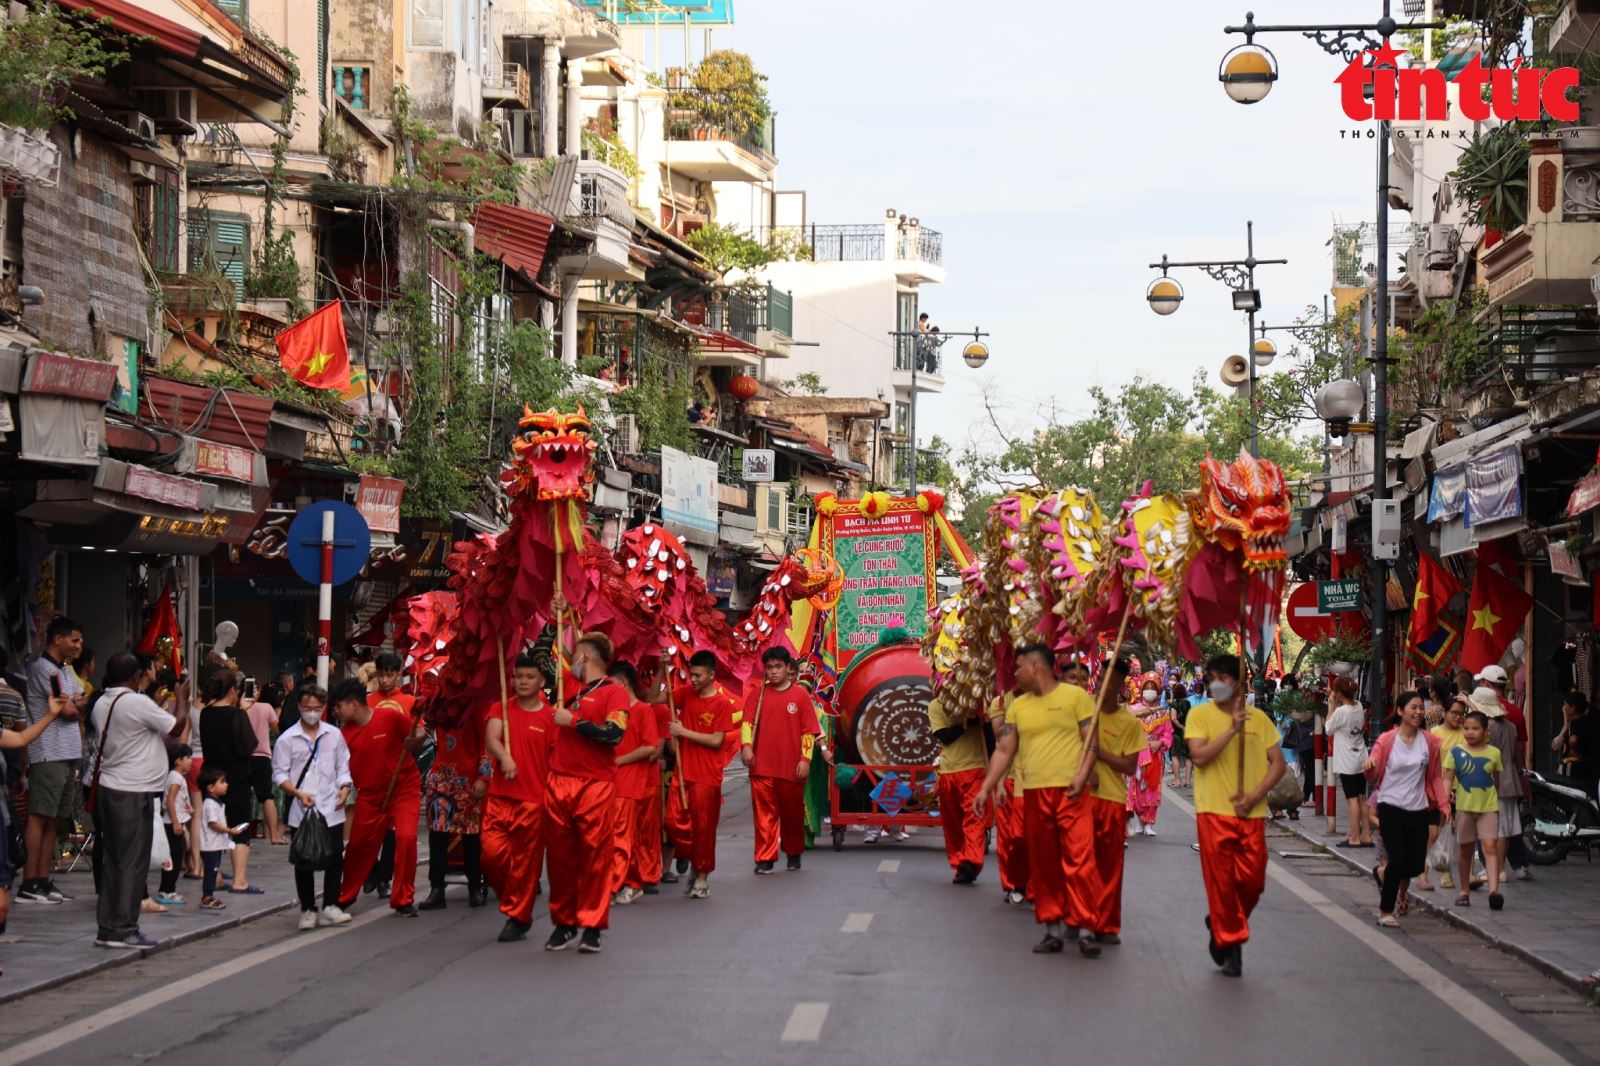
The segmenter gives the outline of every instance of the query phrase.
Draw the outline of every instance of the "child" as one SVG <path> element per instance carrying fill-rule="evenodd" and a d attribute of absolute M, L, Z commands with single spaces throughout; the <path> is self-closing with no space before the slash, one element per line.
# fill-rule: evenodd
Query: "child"
<path fill-rule="evenodd" d="M 199 905 L 201 909 L 212 910 L 224 909 L 226 905 L 215 897 L 217 878 L 223 854 L 234 847 L 233 837 L 245 831 L 246 827 L 233 828 L 227 825 L 223 800 L 228 790 L 228 782 L 221 769 L 207 768 L 202 770 L 199 780 L 200 788 L 205 797 L 202 806 L 200 846 L 203 869 L 203 897 Z"/>
<path fill-rule="evenodd" d="M 1503 766 L 1501 751 L 1486 742 L 1488 716 L 1475 709 L 1466 715 L 1463 725 L 1463 743 L 1450 748 L 1442 758 L 1446 781 L 1454 795 L 1455 823 L 1459 852 L 1459 885 L 1466 886 L 1471 875 L 1474 850 L 1480 841 L 1491 846 L 1498 838 L 1498 776 Z M 1492 910 L 1501 911 L 1504 901 L 1499 889 L 1499 864 L 1490 860 L 1486 864 L 1490 890 L 1489 905 Z M 1458 907 L 1470 906 L 1470 894 L 1463 886 L 1455 902 Z"/>
<path fill-rule="evenodd" d="M 160 886 L 154 902 L 163 906 L 183 905 L 187 901 L 176 891 L 193 812 L 186 780 L 193 761 L 192 749 L 187 745 L 178 745 L 169 752 L 169 769 L 161 815 L 169 849 L 170 862 L 162 872 Z"/>

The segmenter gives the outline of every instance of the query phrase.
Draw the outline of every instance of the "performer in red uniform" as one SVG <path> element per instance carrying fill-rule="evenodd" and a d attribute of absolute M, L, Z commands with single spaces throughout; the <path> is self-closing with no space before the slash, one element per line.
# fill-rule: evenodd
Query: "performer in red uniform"
<path fill-rule="evenodd" d="M 999 876 L 1005 899 L 1009 905 L 1021 907 L 1029 897 L 1029 860 L 1023 825 L 1023 794 L 1019 782 L 1019 771 L 1014 767 L 1011 773 L 1005 778 L 996 794 L 994 815 L 995 825 L 995 843 Z M 1004 727 L 1009 709 L 1020 689 L 992 699 L 989 709 L 989 719 L 992 730 L 997 734 Z"/>
<path fill-rule="evenodd" d="M 545 946 L 546 950 L 563 950 L 578 940 L 580 953 L 600 953 L 602 931 L 608 927 L 611 896 L 611 870 L 616 769 L 615 753 L 627 730 L 631 695 L 605 675 L 613 655 L 612 642 L 601 633 L 587 633 L 578 640 L 572 655 L 572 671 L 580 687 L 553 716 L 557 729 L 546 789 L 547 842 L 546 853 L 550 885 L 549 908 L 555 928 Z"/>
<path fill-rule="evenodd" d="M 647 705 L 651 711 L 657 742 L 647 770 L 648 785 L 641 811 L 637 838 L 638 864 L 646 896 L 660 893 L 658 886 L 664 877 L 662 854 L 663 837 L 664 788 L 666 781 L 664 756 L 670 744 L 671 707 L 666 697 L 665 687 L 668 683 L 664 676 L 657 680 Z"/>
<path fill-rule="evenodd" d="M 416 917 L 414 902 L 418 828 L 421 806 L 421 779 L 412 753 L 422 736 L 409 712 L 414 698 L 404 693 L 378 691 L 369 695 L 359 681 L 341 682 L 329 701 L 340 717 L 340 730 L 350 750 L 350 771 L 358 792 L 344 857 L 344 872 L 339 893 L 340 910 L 350 911 L 381 850 L 386 832 L 394 831 L 396 843 L 394 879 L 388 903 L 401 916 Z"/>
<path fill-rule="evenodd" d="M 650 761 L 656 753 L 655 714 L 650 705 L 638 699 L 638 674 L 630 663 L 616 662 L 609 667 L 608 676 L 625 690 L 632 701 L 624 737 L 616 749 L 616 792 L 613 807 L 614 847 L 612 873 L 613 905 L 628 905 L 642 897 L 644 881 L 639 865 L 639 834 L 644 803 L 650 780 Z"/>
<path fill-rule="evenodd" d="M 1122 886 L 1127 836 L 1125 825 L 1127 777 L 1137 769 L 1139 754 L 1147 746 L 1138 721 L 1119 701 L 1131 668 L 1127 660 L 1119 659 L 1104 672 L 1098 702 L 1098 749 L 1094 767 L 1090 801 L 1094 862 L 1100 891 L 1090 929 L 1100 944 L 1120 944 Z M 1081 664 L 1073 664 L 1086 688 L 1088 670 Z"/>
<path fill-rule="evenodd" d="M 747 694 L 741 731 L 743 762 L 749 769 L 755 835 L 754 858 L 756 875 L 773 874 L 780 844 L 790 871 L 800 870 L 804 843 L 804 789 L 820 724 L 808 693 L 793 682 L 791 654 L 783 647 L 769 647 L 762 655 L 764 683 Z"/>
<path fill-rule="evenodd" d="M 545 812 L 545 787 L 551 747 L 555 736 L 554 710 L 545 699 L 547 664 L 525 652 L 516 659 L 513 683 L 515 697 L 508 704 L 492 706 L 485 722 L 486 746 L 494 767 L 483 816 L 482 837 L 484 871 L 508 919 L 497 939 L 505 943 L 524 939 L 531 925 L 543 849 Z"/>
<path fill-rule="evenodd" d="M 677 833 L 673 841 L 677 858 L 689 857 L 693 872 L 686 894 L 701 900 L 709 896 L 709 876 L 715 869 L 715 837 L 721 809 L 723 775 L 729 759 L 726 742 L 730 733 L 736 734 L 743 716 L 736 702 L 715 680 L 716 661 L 712 652 L 701 650 L 690 658 L 690 684 L 677 689 L 674 696 L 679 718 L 669 725 L 669 734 L 677 740 L 678 768 L 687 796 L 689 833 L 684 837 L 673 813 L 684 809 L 683 798 L 675 782 L 668 795 L 669 833 Z"/>

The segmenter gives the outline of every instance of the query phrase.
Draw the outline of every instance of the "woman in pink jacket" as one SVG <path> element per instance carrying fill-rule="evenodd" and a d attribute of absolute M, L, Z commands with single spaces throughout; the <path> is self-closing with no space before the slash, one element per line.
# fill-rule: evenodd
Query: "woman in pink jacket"
<path fill-rule="evenodd" d="M 1397 724 L 1379 738 L 1363 768 L 1370 783 L 1369 800 L 1375 807 L 1388 858 L 1382 879 L 1379 926 L 1397 928 L 1396 904 L 1406 911 L 1409 880 L 1425 870 L 1430 811 L 1438 811 L 1444 824 L 1450 824 L 1450 800 L 1442 774 L 1440 740 L 1424 729 L 1424 698 L 1415 691 L 1404 691 L 1396 699 Z"/>

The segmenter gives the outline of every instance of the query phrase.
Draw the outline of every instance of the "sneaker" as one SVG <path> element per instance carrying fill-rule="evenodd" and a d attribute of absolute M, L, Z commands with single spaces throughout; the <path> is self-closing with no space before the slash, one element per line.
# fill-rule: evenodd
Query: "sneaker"
<path fill-rule="evenodd" d="M 419 913 L 415 905 L 411 904 L 393 908 L 394 915 L 398 917 L 414 918 L 418 917 Z"/>
<path fill-rule="evenodd" d="M 678 875 L 682 875 L 690 870 L 690 861 L 685 858 L 676 858 L 674 864 L 675 871 Z"/>
<path fill-rule="evenodd" d="M 642 890 L 626 886 L 613 896 L 612 903 L 615 905 L 628 905 L 634 903 L 643 896 Z"/>
<path fill-rule="evenodd" d="M 1025 893 L 1019 890 L 1011 890 L 1005 894 L 1005 902 L 1012 906 L 1021 906 L 1025 900 Z"/>
<path fill-rule="evenodd" d="M 1111 946 L 1116 946 L 1121 944 L 1120 935 L 1116 933 L 1095 933 L 1094 938 L 1100 945 Z"/>
<path fill-rule="evenodd" d="M 391 893 L 391 881 L 384 880 L 378 883 L 376 893 L 380 899 L 388 899 Z"/>
<path fill-rule="evenodd" d="M 1098 958 L 1101 954 L 1101 947 L 1095 934 L 1084 933 L 1078 940 L 1078 947 L 1081 956 L 1088 958 Z"/>
<path fill-rule="evenodd" d="M 318 916 L 316 910 L 304 910 L 301 914 L 297 927 L 299 931 L 307 931 L 317 929 L 318 921 Z"/>
<path fill-rule="evenodd" d="M 25 882 L 23 886 L 18 892 L 16 898 L 20 901 L 50 905 L 59 904 L 63 900 L 51 898 L 47 889 L 43 888 L 39 882 Z"/>
<path fill-rule="evenodd" d="M 601 942 L 602 936 L 601 931 L 596 928 L 583 929 L 578 950 L 580 954 L 598 954 L 603 950 Z"/>
<path fill-rule="evenodd" d="M 881 830 L 877 827 L 868 827 L 864 833 L 863 844 L 868 845 L 876 844 L 881 834 Z"/>
<path fill-rule="evenodd" d="M 902 842 L 910 839 L 911 834 L 908 831 L 901 829 L 896 831 L 893 838 L 897 842 Z"/>
<path fill-rule="evenodd" d="M 1063 938 L 1046 933 L 1042 939 L 1031 949 L 1034 954 L 1060 953 L 1064 948 Z"/>
<path fill-rule="evenodd" d="M 497 942 L 514 942 L 524 940 L 530 927 L 512 918 L 508 918 L 497 938 Z"/>
<path fill-rule="evenodd" d="M 968 861 L 963 861 L 958 864 L 951 883 L 958 885 L 972 885 L 976 882 L 980 869 L 977 865 Z"/>
<path fill-rule="evenodd" d="M 571 946 L 578 936 L 578 929 L 574 926 L 557 925 L 544 946 L 546 951 L 561 951 Z"/>
<path fill-rule="evenodd" d="M 1153 837 L 1157 836 L 1156 830 L 1153 823 L 1144 825 L 1142 834 L 1148 837 Z"/>
<path fill-rule="evenodd" d="M 701 879 L 692 883 L 688 896 L 693 899 L 705 899 L 709 898 L 710 892 L 708 881 Z"/>
<path fill-rule="evenodd" d="M 52 880 L 45 880 L 41 886 L 52 902 L 60 902 L 73 901 L 75 897 L 62 891 Z"/>
<path fill-rule="evenodd" d="M 1525 866 L 1515 871 L 1515 879 L 1521 881 L 1529 881 L 1533 880 L 1530 866 Z"/>
<path fill-rule="evenodd" d="M 1214 964 L 1220 967 L 1226 963 L 1228 956 L 1227 950 L 1219 946 L 1214 939 L 1211 932 L 1211 920 L 1208 915 L 1203 921 L 1208 932 L 1208 952 Z"/>
<path fill-rule="evenodd" d="M 1224 950 L 1225 958 L 1221 965 L 1221 971 L 1224 975 L 1232 977 L 1242 977 L 1242 945 L 1234 945 Z"/>
<path fill-rule="evenodd" d="M 320 914 L 319 923 L 326 926 L 335 926 L 347 924 L 352 921 L 352 916 L 337 905 L 330 905 L 323 908 Z"/>
<path fill-rule="evenodd" d="M 764 861 L 756 863 L 754 870 L 755 875 L 762 875 L 773 874 L 775 867 L 775 861 Z"/>
<path fill-rule="evenodd" d="M 156 942 L 144 936 L 138 931 L 123 939 L 95 939 L 95 946 L 104 948 L 136 950 L 152 948 L 156 946 Z"/>
<path fill-rule="evenodd" d="M 791 872 L 801 870 L 802 866 L 802 859 L 800 855 L 792 855 L 787 857 L 786 870 Z"/>

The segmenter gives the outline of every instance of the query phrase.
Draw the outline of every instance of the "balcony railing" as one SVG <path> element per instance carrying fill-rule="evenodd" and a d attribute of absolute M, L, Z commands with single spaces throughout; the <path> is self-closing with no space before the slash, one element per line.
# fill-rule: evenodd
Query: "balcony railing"
<path fill-rule="evenodd" d="M 921 374 L 939 375 L 941 371 L 941 361 L 938 343 L 928 336 L 910 337 L 897 337 L 895 370 L 909 372 L 914 369 Z"/>
<path fill-rule="evenodd" d="M 664 115 L 666 139 L 670 141 L 720 141 L 733 144 L 764 161 L 775 164 L 775 121 L 770 116 L 764 124 L 757 126 L 747 124 L 743 117 L 723 114 L 727 107 L 715 95 L 691 88 L 672 89 Z"/>
<path fill-rule="evenodd" d="M 778 290 L 769 283 L 766 293 L 766 328 L 785 337 L 793 337 L 793 298 L 791 293 Z"/>
<path fill-rule="evenodd" d="M 890 260 L 912 260 L 934 265 L 942 265 L 942 232 L 924 228 L 896 230 L 893 245 L 886 244 L 886 228 L 881 224 L 849 225 L 814 225 L 764 228 L 756 236 L 765 243 L 794 242 L 807 246 L 810 260 L 817 262 L 870 262 Z"/>
<path fill-rule="evenodd" d="M 483 74 L 482 95 L 486 100 L 515 102 L 525 109 L 530 108 L 532 96 L 531 81 L 527 69 L 518 63 L 506 62 Z"/>
<path fill-rule="evenodd" d="M 371 88 L 372 67 L 368 66 L 333 66 L 332 71 L 332 83 L 335 94 L 354 110 L 364 110 L 368 108 Z"/>
<path fill-rule="evenodd" d="M 756 343 L 757 332 L 761 328 L 763 319 L 763 309 L 760 300 L 736 291 L 729 291 L 728 297 L 725 324 L 724 329 L 731 335 L 751 344 Z"/>

